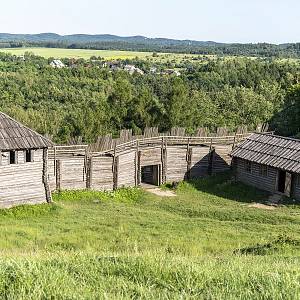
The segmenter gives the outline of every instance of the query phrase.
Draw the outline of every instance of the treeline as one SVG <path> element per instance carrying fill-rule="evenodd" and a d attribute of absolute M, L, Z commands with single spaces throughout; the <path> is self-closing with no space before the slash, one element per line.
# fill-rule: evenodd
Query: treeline
<path fill-rule="evenodd" d="M 158 126 L 161 131 L 166 131 L 175 126 L 185 127 L 191 132 L 200 127 L 207 127 L 213 130 L 217 127 L 227 126 L 232 131 L 242 124 L 254 128 L 259 124 L 272 120 L 286 105 L 285 99 L 296 98 L 288 90 L 299 81 L 300 67 L 295 63 L 284 63 L 245 59 L 218 60 L 196 65 L 182 72 L 181 77 L 151 74 L 141 75 L 131 75 L 121 70 L 112 72 L 89 62 L 71 68 L 57 69 L 50 68 L 48 60 L 27 54 L 24 61 L 7 54 L 0 54 L 0 109 L 43 134 L 49 134 L 57 142 L 65 142 L 73 137 L 82 136 L 85 142 L 92 142 L 97 136 L 109 133 L 116 134 L 120 129 L 131 128 L 137 133 L 149 126 Z M 295 112 L 291 108 L 282 128 L 280 118 L 273 122 L 280 131 L 284 126 L 286 135 L 299 133 L 299 116 L 291 117 Z M 136 62 L 143 66 L 142 62 Z"/>
<path fill-rule="evenodd" d="M 24 41 L 0 41 L 0 48 L 38 47 L 55 48 L 78 49 L 109 50 L 118 50 L 135 51 L 154 52 L 177 53 L 184 53 L 205 55 L 234 56 L 259 57 L 292 58 L 300 58 L 300 43 L 283 44 L 279 45 L 263 43 L 255 44 L 227 44 L 208 42 L 191 42 L 175 41 L 163 42 L 159 40 L 151 41 L 134 41 L 115 40 L 113 41 L 107 41 L 95 42 L 91 41 L 85 42 L 59 41 L 42 41 L 38 42 Z"/>

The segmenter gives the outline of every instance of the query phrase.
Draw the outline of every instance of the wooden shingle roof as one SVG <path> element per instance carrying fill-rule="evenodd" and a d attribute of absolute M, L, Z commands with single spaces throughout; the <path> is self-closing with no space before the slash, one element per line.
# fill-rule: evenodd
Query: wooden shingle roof
<path fill-rule="evenodd" d="M 296 173 L 300 173 L 300 140 L 289 138 L 282 137 L 270 134 L 261 134 L 255 133 L 249 137 L 243 142 L 234 148 L 231 154 L 232 157 L 240 158 L 261 164 L 267 165 L 287 171 Z"/>
<path fill-rule="evenodd" d="M 5 150 L 11 150 L 32 149 L 47 148 L 53 146 L 52 142 L 36 132 L 18 122 L 7 115 L 1 112 L 0 113 L 0 150 L 4 151 Z"/>

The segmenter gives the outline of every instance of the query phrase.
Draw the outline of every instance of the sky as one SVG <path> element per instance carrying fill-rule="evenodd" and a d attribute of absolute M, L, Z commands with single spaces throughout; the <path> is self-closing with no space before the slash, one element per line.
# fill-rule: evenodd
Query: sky
<path fill-rule="evenodd" d="M 253 43 L 260 42 L 282 43 L 291 42 L 300 42 L 300 0 L 50 0 L 2 0 L 1 4 L 0 33 L 31 33 L 54 32 L 60 34 L 84 33 L 89 34 L 113 34 L 123 36 L 143 35 L 149 37 L 163 37 L 179 39 L 189 39 L 205 41 Z"/>

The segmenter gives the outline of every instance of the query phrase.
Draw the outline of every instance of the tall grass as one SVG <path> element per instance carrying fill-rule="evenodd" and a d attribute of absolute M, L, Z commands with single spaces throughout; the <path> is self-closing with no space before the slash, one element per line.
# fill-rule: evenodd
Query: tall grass
<path fill-rule="evenodd" d="M 177 197 L 171 198 L 158 197 L 138 189 L 121 189 L 115 192 L 76 191 L 65 191 L 54 195 L 55 204 L 51 205 L 23 206 L 0 212 L 0 298 L 7 299 L 297 299 L 300 295 L 300 274 L 299 270 L 300 250 L 300 208 L 296 206 L 282 206 L 272 212 L 248 207 L 251 201 L 264 201 L 267 194 L 230 181 L 228 175 L 222 175 L 179 184 L 176 188 Z"/>
<path fill-rule="evenodd" d="M 275 260 L 270 257 L 225 257 L 221 258 L 205 257 L 195 260 L 189 260 L 185 258 L 155 255 L 143 256 L 132 254 L 122 256 L 113 254 L 100 255 L 96 254 L 77 253 L 72 255 L 68 254 L 52 255 L 40 257 L 17 258 L 0 260 L 0 289 L 1 297 L 8 299 L 119 299 L 256 299 L 297 299 L 300 295 L 300 277 L 298 267 L 300 258 Z"/>

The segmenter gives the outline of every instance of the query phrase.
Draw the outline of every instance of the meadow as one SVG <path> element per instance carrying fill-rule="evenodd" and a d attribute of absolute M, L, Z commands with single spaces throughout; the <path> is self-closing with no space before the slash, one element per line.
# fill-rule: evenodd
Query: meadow
<path fill-rule="evenodd" d="M 281 206 L 273 210 L 258 209 L 249 207 L 249 203 L 265 201 L 267 195 L 251 188 L 228 181 L 228 174 L 181 184 L 176 189 L 176 197 L 169 198 L 156 196 L 140 189 L 122 189 L 112 193 L 85 191 L 65 191 L 54 195 L 55 204 L 18 207 L 0 212 L 0 245 L 1 249 L 0 268 L 0 299 L 188 299 L 295 299 L 300 297 L 300 274 L 299 270 L 300 256 L 300 208 L 293 204 Z"/>
<path fill-rule="evenodd" d="M 23 55 L 27 52 L 33 53 L 36 55 L 46 58 L 54 57 L 55 58 L 71 58 L 80 59 L 78 58 L 88 59 L 93 56 L 100 57 L 104 58 L 106 60 L 121 59 L 132 59 L 136 58 L 143 59 L 149 58 L 149 59 L 153 58 L 152 52 L 125 51 L 105 50 L 74 49 L 50 48 L 11 48 L 7 49 L 0 49 L 0 52 L 4 52 L 19 56 Z M 185 57 L 192 58 L 198 55 L 184 54 L 160 53 L 159 52 L 155 58 L 156 60 L 168 58 L 169 59 L 173 59 L 175 58 L 180 59 Z"/>

